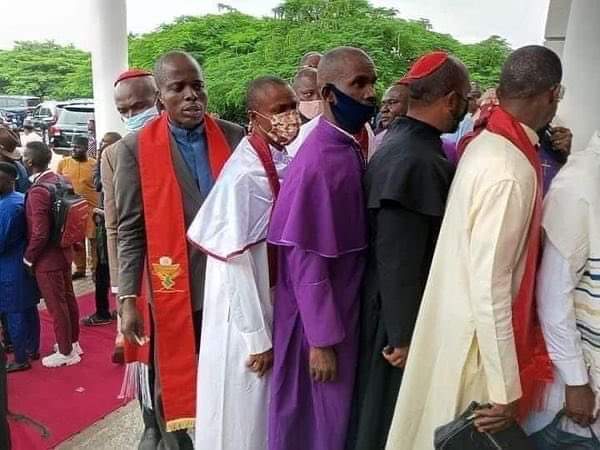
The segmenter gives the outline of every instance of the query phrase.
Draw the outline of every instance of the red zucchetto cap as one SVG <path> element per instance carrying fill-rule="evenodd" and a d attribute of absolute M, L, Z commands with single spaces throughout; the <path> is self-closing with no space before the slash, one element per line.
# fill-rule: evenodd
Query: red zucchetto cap
<path fill-rule="evenodd" d="M 396 83 L 405 85 L 409 84 L 413 81 L 422 79 L 432 74 L 440 68 L 448 59 L 448 54 L 440 51 L 435 51 L 422 56 L 413 64 L 406 75 Z"/>
<path fill-rule="evenodd" d="M 128 79 L 136 78 L 141 77 L 152 76 L 154 75 L 150 72 L 142 69 L 137 69 L 133 68 L 135 69 L 130 69 L 122 73 L 117 79 L 114 84 L 114 88 L 115 87 L 121 82 Z"/>

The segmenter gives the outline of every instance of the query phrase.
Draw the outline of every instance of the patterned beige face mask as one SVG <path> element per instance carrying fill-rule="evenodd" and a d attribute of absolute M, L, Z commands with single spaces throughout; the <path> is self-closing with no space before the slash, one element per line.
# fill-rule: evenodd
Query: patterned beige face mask
<path fill-rule="evenodd" d="M 292 142 L 298 135 L 301 123 L 300 116 L 297 110 L 296 109 L 272 115 L 271 118 L 256 111 L 252 111 L 256 114 L 271 122 L 271 126 L 270 130 L 265 130 L 259 123 L 255 123 L 273 142 L 282 146 L 285 146 Z"/>

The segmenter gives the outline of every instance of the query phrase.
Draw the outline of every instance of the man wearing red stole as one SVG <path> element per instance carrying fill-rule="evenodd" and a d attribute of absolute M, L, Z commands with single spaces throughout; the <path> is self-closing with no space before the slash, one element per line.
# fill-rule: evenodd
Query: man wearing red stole
<path fill-rule="evenodd" d="M 119 297 L 123 333 L 128 341 L 144 345 L 149 337 L 149 353 L 140 352 L 138 358 L 151 360 L 155 373 L 153 396 L 162 439 L 161 449 L 192 449 L 193 445 L 186 431 L 195 424 L 197 351 L 199 340 L 206 260 L 205 256 L 186 242 L 186 232 L 227 159 L 244 135 L 243 129 L 237 125 L 213 118 L 206 113 L 207 99 L 202 71 L 199 65 L 188 53 L 172 51 L 162 56 L 156 63 L 154 74 L 159 90 L 159 100 L 166 111 L 138 132 L 131 133 L 119 142 L 114 177 L 118 227 Z"/>

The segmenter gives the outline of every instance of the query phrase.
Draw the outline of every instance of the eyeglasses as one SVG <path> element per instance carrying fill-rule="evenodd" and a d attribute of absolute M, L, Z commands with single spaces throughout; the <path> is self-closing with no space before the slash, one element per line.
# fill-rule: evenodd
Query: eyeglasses
<path fill-rule="evenodd" d="M 558 85 L 557 85 L 555 89 L 555 93 L 556 97 L 559 102 L 563 100 L 566 92 L 566 88 L 564 85 L 560 84 Z"/>

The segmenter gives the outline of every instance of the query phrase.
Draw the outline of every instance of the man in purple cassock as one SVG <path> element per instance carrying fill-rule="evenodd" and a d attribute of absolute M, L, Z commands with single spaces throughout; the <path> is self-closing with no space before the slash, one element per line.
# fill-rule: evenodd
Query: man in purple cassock
<path fill-rule="evenodd" d="M 376 74 L 374 64 L 367 54 L 356 48 L 340 47 L 324 55 L 318 67 L 318 85 L 324 101 L 324 112 L 317 125 L 304 142 L 289 167 L 271 220 L 268 241 L 278 247 L 278 279 L 275 293 L 273 335 L 274 360 L 268 434 L 269 450 L 343 450 L 350 412 L 358 349 L 359 290 L 365 262 L 367 242 L 366 215 L 362 189 L 362 177 L 365 165 L 358 141 L 353 137 L 374 114 Z"/>

